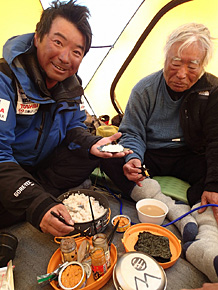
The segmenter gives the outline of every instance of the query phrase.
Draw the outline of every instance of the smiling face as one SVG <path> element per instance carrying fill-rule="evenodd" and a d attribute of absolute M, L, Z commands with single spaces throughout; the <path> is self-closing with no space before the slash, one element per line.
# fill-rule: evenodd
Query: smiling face
<path fill-rule="evenodd" d="M 37 57 L 41 68 L 45 71 L 46 75 L 46 84 L 48 89 L 53 87 L 57 82 L 60 82 L 73 75 L 77 72 L 84 55 L 85 47 L 85 38 L 82 33 L 78 30 L 74 24 L 61 17 L 56 17 L 53 21 L 51 28 L 48 34 L 44 35 L 43 39 L 39 39 L 39 38 L 36 32 L 34 39 L 34 43 L 37 49 Z"/>
<path fill-rule="evenodd" d="M 197 82 L 203 71 L 203 62 L 205 55 L 200 46 L 196 42 L 187 47 L 183 49 L 179 55 L 178 51 L 182 43 L 174 43 L 170 49 L 167 55 L 164 67 L 164 76 L 167 84 L 173 91 L 178 92 L 182 92 L 190 88 Z"/>

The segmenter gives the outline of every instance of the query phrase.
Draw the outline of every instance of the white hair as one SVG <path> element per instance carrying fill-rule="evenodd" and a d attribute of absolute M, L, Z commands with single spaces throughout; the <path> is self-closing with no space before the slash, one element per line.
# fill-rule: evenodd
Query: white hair
<path fill-rule="evenodd" d="M 199 44 L 204 52 L 205 52 L 205 56 L 203 62 L 203 67 L 205 67 L 208 63 L 212 56 L 213 51 L 213 47 L 212 38 L 209 30 L 206 26 L 202 24 L 192 23 L 188 23 L 181 26 L 176 29 L 170 34 L 168 38 L 164 49 L 165 53 L 165 58 L 167 58 L 168 53 L 170 49 L 174 43 L 181 42 L 181 45 L 178 51 L 179 55 L 180 55 L 183 49 L 186 48 L 192 44 L 195 43 Z"/>

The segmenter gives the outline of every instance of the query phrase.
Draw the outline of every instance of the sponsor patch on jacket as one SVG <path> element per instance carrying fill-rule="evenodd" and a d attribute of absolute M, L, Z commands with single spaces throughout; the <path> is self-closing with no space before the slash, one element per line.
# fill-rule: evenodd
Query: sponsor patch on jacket
<path fill-rule="evenodd" d="M 81 111 L 85 110 L 84 98 L 82 95 L 81 99 L 80 110 Z"/>
<path fill-rule="evenodd" d="M 197 94 L 204 96 L 209 96 L 209 91 L 201 91 Z"/>
<path fill-rule="evenodd" d="M 18 100 L 17 98 L 16 114 L 21 115 L 32 115 L 36 114 L 39 108 L 39 104 L 37 103 L 35 103 L 29 100 L 27 96 L 25 94 L 23 90 L 17 84 L 17 94 Z"/>
<path fill-rule="evenodd" d="M 0 120 L 2 121 L 6 121 L 7 117 L 10 104 L 10 101 L 3 99 L 0 98 Z"/>

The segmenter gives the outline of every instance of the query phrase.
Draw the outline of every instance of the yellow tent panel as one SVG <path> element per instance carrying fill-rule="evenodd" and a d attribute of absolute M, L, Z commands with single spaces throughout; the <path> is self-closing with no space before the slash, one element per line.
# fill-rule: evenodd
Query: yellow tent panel
<path fill-rule="evenodd" d="M 1 49 L 0 57 L 2 57 L 2 48 L 5 42 L 11 37 L 17 35 L 36 31 L 35 30 L 36 24 L 39 21 L 42 10 L 42 6 L 40 0 L 16 0 L 4 1 L 2 0 L 1 7 L 0 27 L 1 27 L 0 41 L 0 45 Z"/>
<path fill-rule="evenodd" d="M 217 24 L 218 14 L 218 0 L 212 0 L 145 0 L 132 20 L 123 32 L 106 58 L 97 71 L 85 90 L 86 95 L 94 109 L 97 115 L 108 114 L 111 118 L 119 112 L 124 111 L 132 88 L 141 78 L 163 67 L 163 48 L 167 37 L 175 27 L 188 22 L 196 22 L 205 24 L 210 30 L 213 37 L 218 38 L 218 28 Z M 207 68 L 208 71 L 218 76 L 218 42 L 215 40 L 214 55 Z M 145 37 L 141 44 L 136 42 L 141 42 L 141 36 Z M 111 98 L 115 105 L 116 111 L 111 102 Z"/>
<path fill-rule="evenodd" d="M 143 2 L 103 61 L 88 84 L 85 89 L 85 94 L 90 104 L 97 116 L 108 114 L 111 118 L 119 112 L 124 112 L 132 87 L 143 77 L 163 67 L 163 48 L 167 37 L 173 29 L 182 24 L 189 22 L 196 22 L 203 23 L 210 29 L 212 36 L 218 39 L 218 28 L 217 24 L 218 14 L 218 0 L 144 0 Z M 12 0 L 1 3 L 1 16 L 0 21 L 1 27 L 0 46 L 2 48 L 7 39 L 13 36 L 34 31 L 36 24 L 39 20 L 43 8 L 39 0 Z M 207 67 L 208 71 L 218 76 L 218 42 L 215 41 L 214 57 Z"/>

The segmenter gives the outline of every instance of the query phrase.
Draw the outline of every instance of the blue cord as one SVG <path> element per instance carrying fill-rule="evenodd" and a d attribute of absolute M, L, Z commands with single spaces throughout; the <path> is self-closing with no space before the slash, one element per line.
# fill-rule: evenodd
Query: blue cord
<path fill-rule="evenodd" d="M 162 227 L 166 227 L 178 221 L 188 215 L 195 211 L 205 207 L 214 206 L 214 207 L 218 207 L 218 205 L 216 204 L 209 204 L 205 205 L 202 205 L 196 208 L 191 210 L 174 220 L 164 225 L 162 225 Z M 123 205 L 121 199 L 116 196 L 110 189 L 107 185 L 106 183 L 107 183 L 105 178 L 102 173 L 102 176 L 105 181 L 105 187 L 108 191 L 110 193 L 119 201 L 120 205 L 120 215 L 122 215 L 122 209 Z M 132 225 L 137 224 L 132 222 L 131 222 Z"/>
<path fill-rule="evenodd" d="M 218 205 L 216 204 L 206 204 L 208 205 L 203 205 L 189 211 L 176 219 L 164 225 L 162 225 L 162 227 L 166 227 L 174 223 L 183 218 L 189 214 L 190 214 L 195 211 L 202 208 L 210 206 L 213 206 L 218 207 Z"/>

